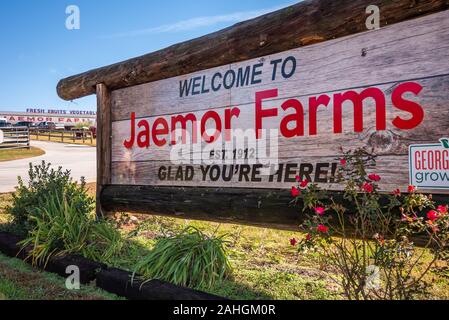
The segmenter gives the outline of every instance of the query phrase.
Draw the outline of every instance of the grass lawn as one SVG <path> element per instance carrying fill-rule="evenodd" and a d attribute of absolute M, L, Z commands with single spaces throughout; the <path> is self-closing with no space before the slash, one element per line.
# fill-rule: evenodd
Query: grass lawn
<path fill-rule="evenodd" d="M 289 240 L 294 237 L 298 239 L 304 236 L 299 232 L 283 231 L 229 224 L 220 224 L 207 222 L 161 217 L 137 215 L 138 221 L 134 221 L 127 215 L 116 215 L 121 218 L 121 231 L 126 240 L 125 246 L 119 255 L 107 262 L 109 265 L 133 271 L 137 262 L 151 250 L 155 243 L 157 238 L 174 230 L 180 230 L 189 225 L 194 226 L 210 234 L 216 230 L 220 234 L 227 234 L 233 271 L 232 277 L 208 292 L 233 299 L 244 299 L 248 300 L 267 299 L 302 300 L 342 299 L 338 285 L 331 279 L 336 276 L 329 270 L 323 270 L 317 257 L 314 253 L 300 254 L 290 245 Z M 449 276 L 431 273 L 426 277 L 431 286 L 431 295 L 422 298 L 435 299 L 449 299 Z M 10 194 L 0 195 L 0 224 L 8 222 L 9 218 L 2 209 L 10 202 Z M 90 184 L 89 189 L 94 195 L 95 186 Z"/>
<path fill-rule="evenodd" d="M 299 256 L 296 251 L 289 243 L 289 239 L 299 235 L 292 232 L 274 230 L 228 224 L 221 224 L 161 217 L 143 216 L 138 216 L 141 223 L 137 231 L 132 225 L 124 225 L 123 231 L 131 235 L 122 254 L 111 262 L 114 266 L 133 271 L 135 263 L 153 247 L 157 237 L 163 236 L 167 231 L 181 230 L 188 226 L 193 226 L 210 234 L 217 230 L 218 234 L 227 234 L 229 243 L 231 263 L 233 267 L 232 277 L 208 292 L 233 299 L 255 300 L 264 299 L 301 300 L 311 300 L 336 299 L 340 298 L 337 288 L 330 280 L 326 272 L 319 270 L 316 258 L 312 256 Z"/>
<path fill-rule="evenodd" d="M 46 152 L 41 149 L 34 147 L 29 148 L 31 149 L 24 149 L 4 150 L 0 150 L 0 162 L 16 160 L 30 158 L 40 156 L 46 154 L 44 153 Z"/>
<path fill-rule="evenodd" d="M 82 286 L 80 290 L 72 291 L 65 288 L 65 279 L 56 275 L 39 271 L 34 269 L 20 260 L 6 257 L 0 254 L 0 300 L 116 300 L 120 298 L 92 286 Z"/>

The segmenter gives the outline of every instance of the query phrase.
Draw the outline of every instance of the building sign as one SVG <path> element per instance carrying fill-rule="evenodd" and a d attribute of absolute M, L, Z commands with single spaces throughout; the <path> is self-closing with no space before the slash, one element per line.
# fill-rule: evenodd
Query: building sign
<path fill-rule="evenodd" d="M 95 111 L 77 110 L 68 110 L 48 109 L 43 109 L 29 108 L 25 111 L 28 113 L 35 114 L 46 114 L 61 115 L 82 116 L 95 116 L 96 112 Z"/>
<path fill-rule="evenodd" d="M 80 114 L 72 113 L 72 111 L 66 111 L 66 114 L 62 113 L 57 113 L 54 109 L 52 113 L 49 113 L 50 110 L 31 109 L 27 109 L 27 112 L 6 112 L 0 111 L 0 117 L 6 119 L 8 123 L 15 124 L 18 122 L 31 122 L 35 123 L 44 122 L 51 122 L 70 125 L 70 124 L 85 123 L 89 122 L 93 124 L 96 122 L 96 117 L 95 113 L 92 114 L 88 111 L 84 111 L 84 114 Z"/>
<path fill-rule="evenodd" d="M 410 170 L 410 184 L 422 189 L 445 189 L 449 190 L 449 139 L 445 138 L 440 140 L 440 143 L 430 144 L 410 145 L 410 158 L 409 162 Z"/>
<path fill-rule="evenodd" d="M 336 190 L 340 188 L 335 178 L 342 146 L 345 150 L 366 146 L 374 149 L 379 156 L 375 170 L 382 178 L 381 189 L 388 192 L 398 187 L 405 188 L 409 185 L 408 152 L 410 143 L 427 144 L 449 135 L 449 52 L 441 39 L 449 37 L 449 14 L 445 12 L 415 21 L 411 24 L 398 24 L 389 28 L 272 55 L 128 88 L 112 91 L 112 185 L 229 187 L 250 188 L 290 189 L 297 176 L 319 184 L 323 187 Z M 421 31 L 412 37 L 410 28 Z M 441 186 L 443 182 L 433 182 Z"/>

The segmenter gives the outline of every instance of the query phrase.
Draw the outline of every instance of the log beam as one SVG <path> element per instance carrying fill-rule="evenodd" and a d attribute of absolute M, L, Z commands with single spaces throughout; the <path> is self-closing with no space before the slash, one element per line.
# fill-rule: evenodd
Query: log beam
<path fill-rule="evenodd" d="M 449 9 L 449 0 L 360 0 L 307 0 L 297 4 L 233 26 L 220 31 L 155 52 L 119 63 L 90 71 L 61 80 L 57 87 L 58 95 L 65 100 L 72 100 L 95 93 L 97 84 L 102 83 L 112 90 L 133 86 L 176 76 L 284 51 L 366 31 L 366 8 L 370 5 L 376 5 L 380 7 L 381 26 L 390 25 L 425 15 Z"/>
<path fill-rule="evenodd" d="M 109 185 L 104 187 L 101 196 L 101 202 L 105 210 L 112 212 L 125 212 L 165 216 L 186 219 L 209 221 L 221 223 L 229 223 L 294 231 L 298 231 L 300 226 L 308 216 L 301 209 L 301 202 L 295 205 L 289 190 L 232 188 L 167 187 L 139 186 L 127 186 Z M 351 208 L 351 204 L 345 201 L 342 193 L 333 191 L 332 196 L 338 203 L 345 204 L 347 208 Z M 438 204 L 447 204 L 447 195 L 434 195 L 433 200 Z M 380 201 L 385 204 L 389 201 L 385 198 Z M 339 220 L 334 215 L 334 223 Z"/>

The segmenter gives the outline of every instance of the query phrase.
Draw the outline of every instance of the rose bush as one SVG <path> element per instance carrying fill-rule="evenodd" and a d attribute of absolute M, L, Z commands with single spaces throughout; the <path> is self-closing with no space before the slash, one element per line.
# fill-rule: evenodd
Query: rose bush
<path fill-rule="evenodd" d="M 423 296 L 430 284 L 425 278 L 428 274 L 436 269 L 437 261 L 447 261 L 448 254 L 449 216 L 447 205 L 436 206 L 430 195 L 420 194 L 414 186 L 409 186 L 405 195 L 398 188 L 389 195 L 380 193 L 378 183 L 383 179 L 374 172 L 369 172 L 376 165 L 376 156 L 365 148 L 343 153 L 338 174 L 338 181 L 342 184 L 344 191 L 339 195 L 322 190 L 316 184 L 304 183 L 298 176 L 297 183 L 293 190 L 294 203 L 301 205 L 307 217 L 301 227 L 306 235 L 301 241 L 290 242 L 302 252 L 312 250 L 318 254 L 324 266 L 338 272 L 334 279 L 341 287 L 344 295 L 349 299 L 410 299 Z M 420 241 L 420 247 L 416 246 L 415 241 Z M 372 270 L 379 270 L 373 274 Z"/>

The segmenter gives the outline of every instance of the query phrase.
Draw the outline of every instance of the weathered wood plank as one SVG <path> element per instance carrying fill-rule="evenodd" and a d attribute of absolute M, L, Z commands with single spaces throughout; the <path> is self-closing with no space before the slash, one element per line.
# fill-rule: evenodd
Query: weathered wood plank
<path fill-rule="evenodd" d="M 112 163 L 112 185 L 121 185 L 191 187 L 228 188 L 275 189 L 291 189 L 295 184 L 295 178 L 298 174 L 302 180 L 306 179 L 317 184 L 324 189 L 340 191 L 344 188 L 335 180 L 335 171 L 339 164 L 335 156 L 321 156 L 315 157 L 305 156 L 299 159 L 279 159 L 280 168 L 274 169 L 265 174 L 262 168 L 252 165 L 173 165 L 170 161 L 132 162 L 124 162 Z M 378 158 L 376 168 L 370 168 L 370 172 L 381 176 L 382 180 L 379 184 L 380 190 L 386 193 L 390 193 L 398 188 L 405 192 L 409 185 L 409 178 L 408 155 L 400 156 L 385 156 Z M 439 190 L 438 193 L 449 194 L 449 190 Z M 429 190 L 420 189 L 420 192 L 433 192 Z"/>
<path fill-rule="evenodd" d="M 367 17 L 365 11 L 368 5 L 378 5 L 381 11 L 381 25 L 385 26 L 448 9 L 449 5 L 447 0 L 418 1 L 414 0 L 392 1 L 388 0 L 317 0 L 302 2 L 284 9 L 236 25 L 232 27 L 140 57 L 64 79 L 58 85 L 57 90 L 60 97 L 69 100 L 95 93 L 96 84 L 103 83 L 111 90 L 133 86 L 219 66 L 271 54 L 366 31 L 365 21 Z"/>
<path fill-rule="evenodd" d="M 285 190 L 267 189 L 224 188 L 194 188 L 186 187 L 180 188 L 170 187 L 134 186 L 106 186 L 102 195 L 101 199 L 106 209 L 110 210 L 151 214 L 189 219 L 211 221 L 223 223 L 236 223 L 256 226 L 298 231 L 298 227 L 306 217 L 299 207 L 294 206 L 289 192 Z M 434 195 L 434 200 L 438 203 L 447 203 L 447 196 Z M 340 193 L 334 193 L 334 197 L 342 202 Z"/>
<path fill-rule="evenodd" d="M 376 87 L 385 92 L 387 103 L 387 131 L 376 131 L 375 125 L 376 121 L 375 102 L 371 99 L 366 100 L 364 107 L 364 132 L 358 133 L 354 132 L 354 110 L 350 103 L 344 106 L 343 122 L 344 134 L 334 134 L 333 113 L 333 106 L 331 102 L 327 108 L 319 108 L 317 114 L 317 135 L 311 137 L 308 128 L 310 114 L 307 107 L 309 96 L 299 98 L 305 107 L 305 133 L 303 137 L 286 138 L 278 135 L 270 136 L 270 141 L 276 141 L 279 147 L 278 152 L 279 159 L 301 158 L 301 155 L 326 156 L 338 157 L 341 146 L 361 147 L 365 146 L 372 147 L 379 156 L 386 155 L 407 155 L 409 144 L 428 143 L 436 143 L 441 137 L 449 136 L 449 76 L 438 77 L 415 81 L 424 88 L 418 97 L 413 99 L 421 105 L 425 111 L 425 117 L 423 123 L 413 130 L 400 130 L 392 125 L 392 121 L 398 116 L 405 119 L 409 117 L 409 113 L 396 109 L 391 102 L 391 84 Z M 130 137 L 130 121 L 117 121 L 112 124 L 113 135 L 112 144 L 113 162 L 134 161 L 170 161 L 173 147 L 168 144 L 159 148 L 153 144 L 148 148 L 138 148 L 128 149 L 123 146 L 123 142 Z M 240 106 L 241 112 L 240 116 L 233 120 L 233 128 L 238 129 L 255 128 L 254 104 Z M 182 148 L 181 156 L 195 160 L 208 159 L 208 150 L 222 150 L 223 146 L 218 142 L 214 147 L 203 142 L 200 149 L 206 151 L 202 152 L 191 148 Z M 281 112 L 279 117 L 264 120 L 264 129 L 279 129 L 280 119 L 291 112 Z M 250 137 L 245 147 L 252 148 L 258 147 L 253 133 Z M 279 107 L 280 102 L 276 99 L 264 103 L 265 109 L 274 106 Z M 192 112 L 199 120 L 205 112 Z M 145 118 L 152 125 L 156 117 Z M 222 114 L 224 109 L 210 109 Z M 213 123 L 208 123 L 207 128 L 214 128 Z M 163 117 L 170 123 L 171 116 Z M 165 139 L 170 140 L 170 135 L 166 135 Z M 132 108 L 128 103 L 124 108 Z M 353 90 L 360 92 L 363 88 Z M 262 155 L 261 159 L 267 158 Z"/>
<path fill-rule="evenodd" d="M 285 191 L 260 189 L 256 190 L 247 189 L 211 188 L 186 188 L 139 186 L 107 186 L 104 190 L 101 200 L 107 210 L 154 214 L 183 218 L 222 222 L 249 224 L 259 226 L 268 226 L 281 229 L 288 228 L 298 228 L 301 218 L 298 209 L 289 205 L 292 200 L 289 192 Z"/>

